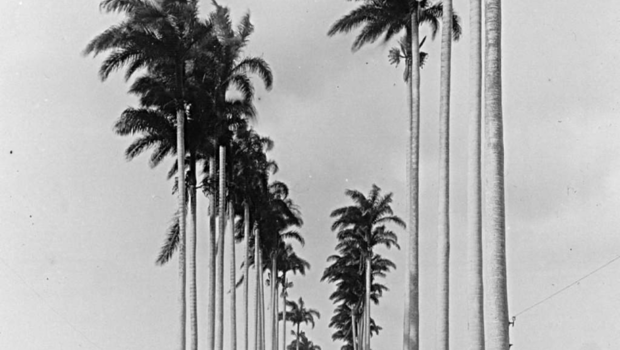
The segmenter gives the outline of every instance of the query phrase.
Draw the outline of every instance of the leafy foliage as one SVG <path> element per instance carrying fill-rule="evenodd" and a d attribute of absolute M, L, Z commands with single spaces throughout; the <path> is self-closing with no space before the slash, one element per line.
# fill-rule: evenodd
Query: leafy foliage
<path fill-rule="evenodd" d="M 337 254 L 332 255 L 326 260 L 331 264 L 325 269 L 321 280 L 336 284 L 336 290 L 330 295 L 330 299 L 336 306 L 329 326 L 335 329 L 331 339 L 345 341 L 341 349 L 353 349 L 353 329 L 361 319 L 364 307 L 364 298 L 366 291 L 365 268 L 365 259 L 370 257 L 370 300 L 378 305 L 379 299 L 388 288 L 375 280 L 379 277 L 385 277 L 390 270 L 396 268 L 395 264 L 391 261 L 374 252 L 374 247 L 382 245 L 388 248 L 394 247 L 399 248 L 396 234 L 387 228 L 387 223 L 404 228 L 405 224 L 399 217 L 395 216 L 391 207 L 392 199 L 391 193 L 384 196 L 380 195 L 380 188 L 373 185 L 368 197 L 358 191 L 348 190 L 344 193 L 353 200 L 353 205 L 343 207 L 333 210 L 330 217 L 335 218 L 331 228 L 336 234 L 339 242 L 336 246 Z M 371 318 L 370 323 L 370 333 L 378 334 L 381 328 Z"/>

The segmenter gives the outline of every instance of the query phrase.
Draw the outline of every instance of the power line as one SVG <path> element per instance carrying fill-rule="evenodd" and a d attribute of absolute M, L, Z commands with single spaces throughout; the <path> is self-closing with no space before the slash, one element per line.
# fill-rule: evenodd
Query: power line
<path fill-rule="evenodd" d="M 12 268 L 0 257 L 0 262 L 10 270 L 24 285 L 42 301 L 45 305 L 59 317 L 72 329 L 78 334 L 85 340 L 92 345 L 98 349 L 103 350 L 103 349 L 91 340 L 82 332 L 78 329 L 65 317 L 60 313 L 53 307 L 32 287 Z"/>
<path fill-rule="evenodd" d="M 620 259 L 620 254 L 614 258 L 601 266 L 592 271 L 575 281 L 554 293 L 525 309 L 514 315 L 513 318 L 522 314 L 528 311 L 545 302 L 563 292 L 590 276 L 610 265 L 616 261 Z"/>

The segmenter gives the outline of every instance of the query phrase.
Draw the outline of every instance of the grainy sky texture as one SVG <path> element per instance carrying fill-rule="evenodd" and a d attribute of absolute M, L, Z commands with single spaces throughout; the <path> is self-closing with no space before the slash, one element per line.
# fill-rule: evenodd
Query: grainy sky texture
<path fill-rule="evenodd" d="M 80 55 L 88 41 L 121 18 L 99 12 L 98 0 L 3 0 L 0 5 L 0 287 L 0 349 L 61 350 L 175 349 L 177 324 L 177 262 L 159 268 L 154 262 L 176 203 L 165 177 L 170 162 L 151 170 L 146 155 L 127 163 L 122 153 L 132 139 L 115 136 L 111 127 L 123 109 L 136 103 L 119 73 L 102 83 L 96 74 L 102 59 Z M 620 5 L 619 1 L 526 1 L 504 2 L 504 99 L 510 315 L 515 315 L 619 255 L 620 197 L 620 123 L 618 119 L 620 80 Z M 264 57 L 272 66 L 275 78 L 272 92 L 258 91 L 256 128 L 277 142 L 272 155 L 281 166 L 276 178 L 287 182 L 304 215 L 306 244 L 298 253 L 313 264 L 306 278 L 295 278 L 291 298 L 302 297 L 323 315 L 309 337 L 325 350 L 339 349 L 327 327 L 333 307 L 327 299 L 333 287 L 318 281 L 335 244 L 328 215 L 332 209 L 347 204 L 344 189 L 368 191 L 373 183 L 394 194 L 396 214 L 405 215 L 406 87 L 402 80 L 402 68 L 388 65 L 387 52 L 395 43 L 373 45 L 351 54 L 352 35 L 327 38 L 328 26 L 360 3 L 339 0 L 221 0 L 231 8 L 235 22 L 249 9 L 256 29 L 246 53 Z M 518 316 L 511 334 L 512 349 L 585 350 L 613 350 L 620 345 L 620 263 L 613 264 L 551 299 Z M 454 46 L 451 157 L 452 270 L 451 347 L 456 350 L 466 345 L 465 264 L 468 26 L 468 1 L 454 0 L 454 7 L 462 17 L 466 35 Z M 439 41 L 426 41 L 429 59 L 422 72 L 421 239 L 421 339 L 424 350 L 434 348 L 435 270 L 437 191 Z M 406 240 L 401 229 L 403 250 L 386 252 L 399 267 L 384 280 L 390 289 L 372 313 L 384 330 L 372 340 L 374 350 L 400 349 L 401 343 Z M 200 296 L 206 295 L 206 243 L 203 214 L 199 242 Z M 212 9 L 209 1 L 200 1 L 203 16 Z M 207 307 L 200 301 L 201 321 Z"/>

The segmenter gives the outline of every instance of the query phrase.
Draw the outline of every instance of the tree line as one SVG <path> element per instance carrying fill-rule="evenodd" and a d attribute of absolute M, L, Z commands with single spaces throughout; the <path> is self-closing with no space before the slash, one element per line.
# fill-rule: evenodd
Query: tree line
<path fill-rule="evenodd" d="M 313 323 L 319 312 L 304 307 L 303 298 L 296 302 L 288 300 L 289 274 L 304 273 L 311 265 L 294 251 L 291 240 L 303 244 L 301 211 L 290 197 L 287 184 L 271 179 L 279 167 L 266 153 L 273 148 L 273 140 L 258 134 L 251 126 L 256 114 L 252 76 L 257 76 L 268 90 L 273 84 L 272 70 L 265 59 L 243 55 L 254 28 L 247 13 L 235 27 L 228 8 L 212 1 L 214 10 L 204 18 L 200 17 L 197 0 L 101 0 L 102 10 L 124 14 L 123 20 L 95 37 L 85 48 L 84 54 L 105 54 L 99 73 L 103 81 L 116 70 L 125 69 L 125 80 L 133 80 L 128 92 L 139 97 L 139 106 L 125 109 L 114 126 L 117 134 L 137 136 L 125 152 L 128 160 L 150 150 L 150 163 L 153 168 L 172 155 L 176 160 L 168 173 L 178 199 L 178 207 L 157 261 L 164 265 L 177 253 L 179 261 L 179 348 L 198 349 L 196 246 L 199 189 L 208 199 L 209 274 L 206 348 L 223 350 L 224 328 L 229 328 L 232 350 L 237 350 L 236 289 L 243 284 L 243 349 L 249 349 L 249 300 L 250 265 L 255 269 L 254 343 L 257 350 L 266 350 L 266 320 L 270 322 L 272 349 L 286 348 L 286 320 L 295 324 L 295 340 L 288 346 L 317 348 L 300 329 L 301 323 Z M 392 194 L 382 195 L 374 184 L 367 196 L 353 189 L 345 192 L 355 204 L 332 211 L 338 244 L 321 279 L 338 285 L 329 298 L 337 305 L 329 325 L 335 329 L 332 339 L 345 341 L 342 350 L 370 350 L 371 337 L 382 328 L 371 319 L 370 301 L 377 303 L 386 287 L 376 281 L 396 266 L 373 250 L 374 246 L 399 247 L 396 234 L 385 224 L 407 227 L 407 296 L 404 301 L 403 350 L 419 350 L 419 209 L 420 69 L 429 56 L 421 50 L 427 38 L 420 38 L 419 26 L 429 25 L 432 38 L 441 30 L 439 188 L 437 350 L 449 350 L 449 289 L 450 221 L 449 217 L 451 46 L 462 34 L 460 19 L 453 10 L 451 0 L 436 3 L 426 0 L 362 0 L 356 8 L 336 21 L 328 31 L 330 36 L 360 29 L 351 49 L 355 50 L 379 40 L 388 42 L 400 35 L 399 46 L 389 50 L 388 60 L 397 65 L 404 61 L 404 78 L 408 91 L 409 118 L 407 156 L 407 224 L 391 211 Z M 502 109 L 501 98 L 501 1 L 485 0 L 484 60 L 482 46 L 482 0 L 470 0 L 470 137 L 468 175 L 469 349 L 508 350 L 508 313 L 506 283 Z M 224 326 L 224 254 L 230 255 L 230 325 Z M 245 241 L 242 278 L 236 275 L 235 243 Z M 488 252 L 482 257 L 482 222 L 487 226 Z M 265 315 L 265 286 L 269 286 L 270 316 Z M 482 275 L 482 263 L 487 264 L 488 277 Z M 285 309 L 279 313 L 279 297 Z M 282 336 L 278 320 L 284 320 Z M 483 196 L 486 216 L 482 217 Z"/>

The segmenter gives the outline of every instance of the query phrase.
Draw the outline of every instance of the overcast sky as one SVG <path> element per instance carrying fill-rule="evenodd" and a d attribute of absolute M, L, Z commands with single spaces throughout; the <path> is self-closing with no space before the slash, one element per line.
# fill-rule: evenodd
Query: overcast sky
<path fill-rule="evenodd" d="M 111 127 L 123 109 L 136 103 L 119 73 L 102 84 L 97 74 L 101 59 L 80 55 L 88 41 L 120 19 L 99 11 L 98 0 L 3 0 L 0 7 L 0 347 L 24 350 L 175 349 L 177 340 L 177 263 L 158 268 L 154 262 L 176 203 L 165 175 L 171 162 L 150 170 L 147 155 L 127 163 L 123 154 L 132 138 L 115 136 Z M 619 78 L 620 2 L 608 0 L 595 1 L 504 1 L 503 65 L 506 162 L 507 253 L 510 315 L 517 314 L 620 255 L 620 167 Z M 389 66 L 386 53 L 395 43 L 371 45 L 354 54 L 349 50 L 354 36 L 326 37 L 329 25 L 360 3 L 338 0 L 221 0 L 231 8 L 235 22 L 249 9 L 256 29 L 246 54 L 262 56 L 274 68 L 274 90 L 258 89 L 256 128 L 277 143 L 272 155 L 282 169 L 275 178 L 286 182 L 303 213 L 306 246 L 296 248 L 313 266 L 305 278 L 295 278 L 291 298 L 302 297 L 322 314 L 314 330 L 307 330 L 311 339 L 325 350 L 338 349 L 327 326 L 334 306 L 327 300 L 333 286 L 318 282 L 335 243 L 329 212 L 347 203 L 345 188 L 367 192 L 373 183 L 394 194 L 396 214 L 405 216 L 406 87 L 402 80 L 402 67 Z M 620 263 L 615 263 L 519 316 L 511 334 L 512 349 L 585 350 L 613 350 L 620 344 Z M 461 349 L 466 345 L 465 264 L 468 26 L 468 1 L 454 0 L 454 7 L 462 17 L 465 36 L 454 46 L 451 154 L 451 222 L 452 232 L 451 283 L 451 347 Z M 421 238 L 421 342 L 424 349 L 433 349 L 435 334 L 435 277 L 436 245 L 439 39 L 424 43 L 431 56 L 422 71 Z M 384 280 L 389 289 L 372 313 L 384 330 L 371 341 L 375 350 L 397 349 L 401 347 L 405 249 L 385 252 L 399 267 Z M 206 295 L 205 218 L 202 214 L 199 241 L 200 296 Z M 200 1 L 203 16 L 212 9 L 209 1 Z M 207 307 L 200 301 L 201 320 Z M 404 232 L 397 230 L 406 248 Z M 198 210 L 207 211 L 203 200 Z"/>

